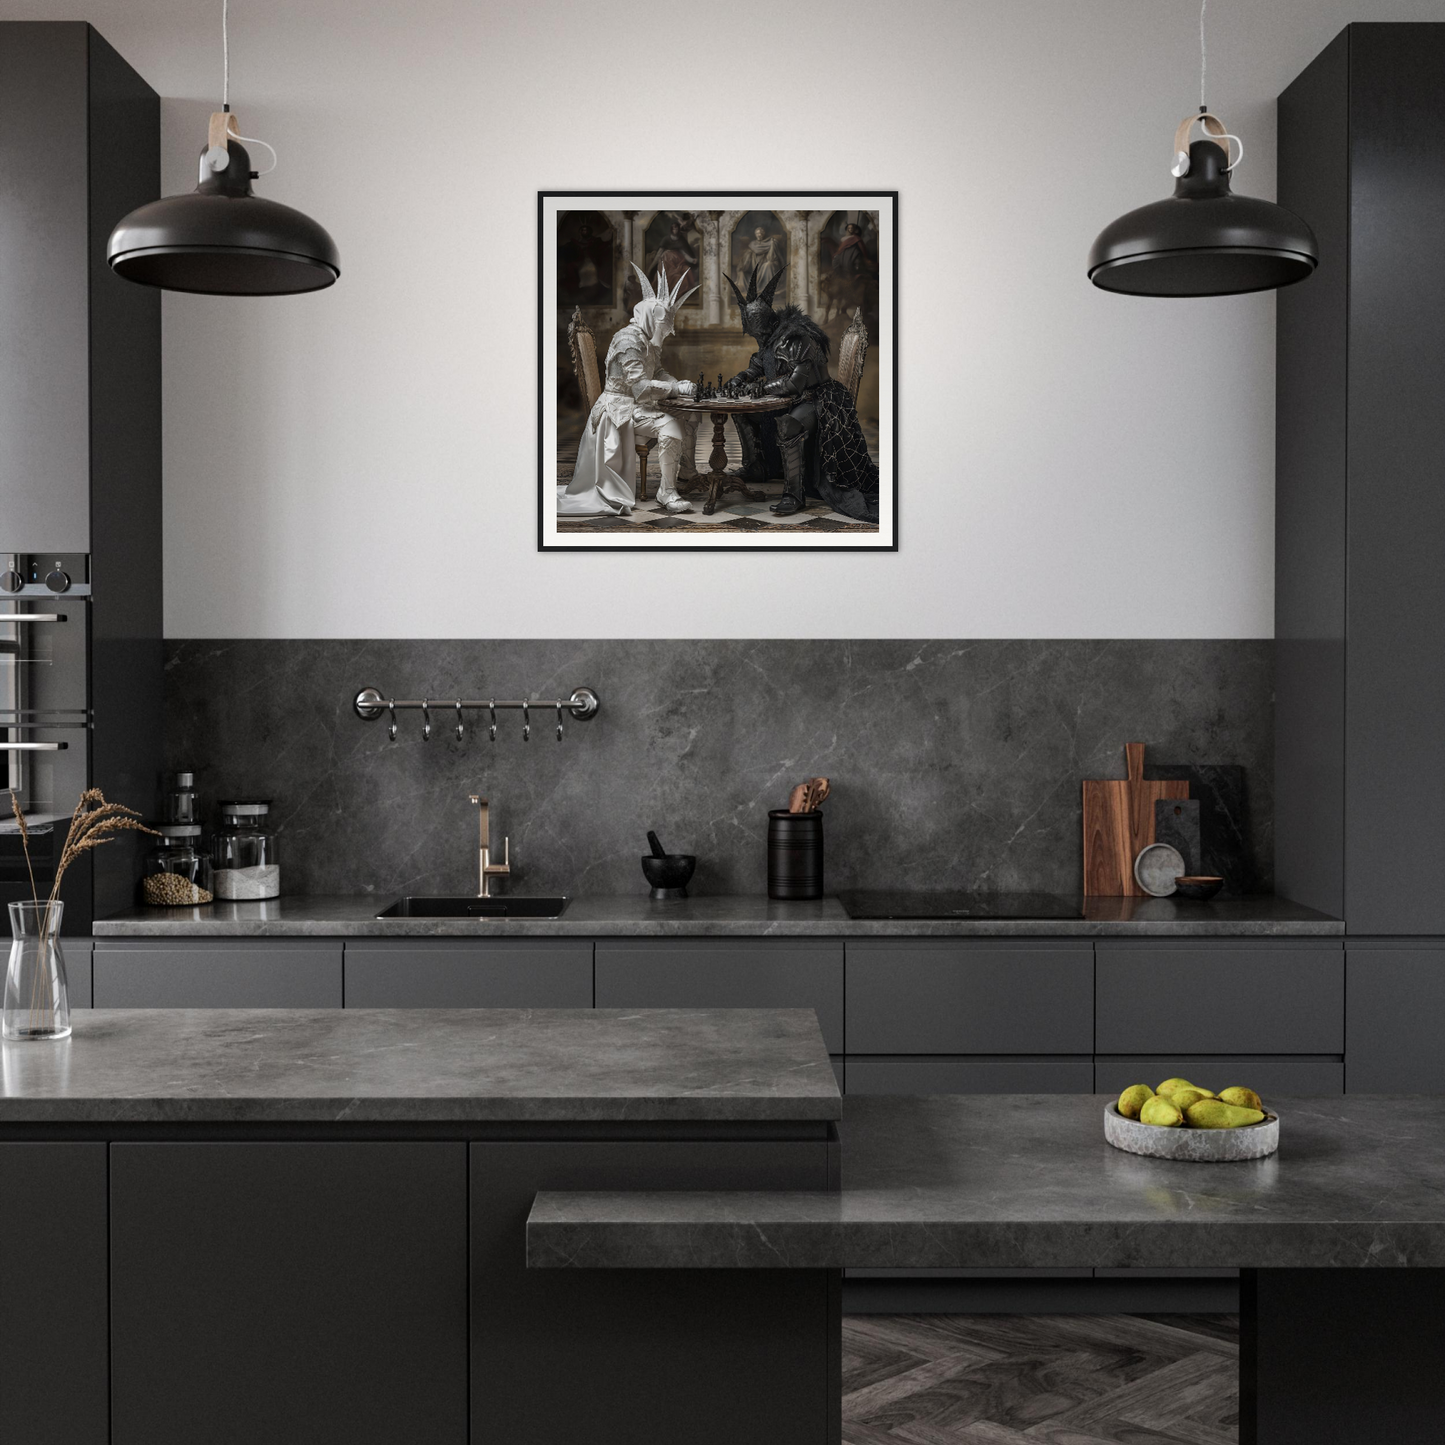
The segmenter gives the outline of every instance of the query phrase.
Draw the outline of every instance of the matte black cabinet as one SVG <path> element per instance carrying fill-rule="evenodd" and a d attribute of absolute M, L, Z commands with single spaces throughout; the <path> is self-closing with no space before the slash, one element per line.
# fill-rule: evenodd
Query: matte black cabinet
<path fill-rule="evenodd" d="M 274 939 L 261 942 L 198 939 L 181 942 L 96 941 L 92 962 L 94 1007 L 101 1008 L 304 1008 L 341 1007 L 343 1003 L 342 942 Z"/>
<path fill-rule="evenodd" d="M 1344 955 L 1341 947 L 1275 941 L 1264 947 L 1224 942 L 1191 944 L 1101 941 L 1096 950 L 1096 1049 L 1099 1054 L 1257 1055 L 1340 1054 L 1344 1051 Z"/>
<path fill-rule="evenodd" d="M 62 950 L 65 961 L 70 1004 L 72 1009 L 92 1007 L 92 954 L 93 946 L 89 940 L 68 938 L 62 938 Z"/>
<path fill-rule="evenodd" d="M 90 645 L 74 666 L 22 669 L 27 684 L 6 726 L 25 724 L 29 741 L 67 741 L 66 762 L 53 785 L 40 763 L 28 777 L 32 803 L 68 812 L 85 786 L 100 786 L 111 799 L 149 810 L 162 760 L 161 294 L 112 274 L 105 257 L 108 233 L 126 213 L 160 195 L 160 104 L 158 96 L 90 25 L 77 21 L 0 21 L 0 195 L 5 227 L 0 250 L 0 571 L 17 555 L 46 559 L 67 554 L 66 568 L 91 591 L 72 591 L 55 627 L 57 647 Z M 65 935 L 87 935 L 94 918 L 131 906 L 142 843 L 133 833 L 75 861 L 63 884 Z M 23 870 L 5 869 L 0 900 L 29 896 Z M 6 624 L 0 634 L 42 630 Z M 71 554 L 88 555 L 88 576 Z M 8 594 L 3 611 L 18 610 Z M 77 724 L 88 715 L 88 736 Z"/>
<path fill-rule="evenodd" d="M 22 1445 L 106 1445 L 110 1441 L 107 1192 L 107 1146 L 103 1143 L 2 1143 L 0 1150 L 0 1439 Z"/>
<path fill-rule="evenodd" d="M 958 1093 L 1094 1093 L 1095 1070 L 1092 1055 L 1066 1058 L 892 1057 L 850 1057 L 847 1063 L 847 1092 L 862 1095 L 916 1095 Z"/>
<path fill-rule="evenodd" d="M 537 1190 L 826 1190 L 834 1185 L 829 1143 L 818 1140 L 783 1142 L 480 1142 L 471 1144 L 472 1441 L 500 1445 L 632 1445 L 641 1440 L 706 1445 L 828 1445 L 835 1441 L 841 1395 L 841 1335 L 827 1327 L 836 1277 L 825 1270 L 527 1270 L 523 1222 Z M 769 1383 L 739 1391 L 737 1379 Z"/>
<path fill-rule="evenodd" d="M 105 453 L 124 436 L 94 434 L 93 425 L 107 422 L 106 409 L 93 410 L 93 394 L 111 385 L 148 387 L 159 356 L 159 298 L 110 275 L 103 256 L 105 235 L 130 206 L 156 198 L 159 180 L 158 101 L 99 35 L 85 23 L 9 22 L 0 29 L 0 183 L 9 216 L 0 281 L 0 356 L 0 549 L 85 554 L 92 550 L 91 472 L 125 463 Z M 135 325 L 128 375 L 112 382 L 92 374 L 92 325 L 113 326 L 118 321 Z M 158 404 L 133 419 L 137 428 L 159 420 Z M 137 121 L 148 144 L 134 145 Z"/>
<path fill-rule="evenodd" d="M 1347 1066 L 1348 1090 L 1363 1093 L 1439 1093 L 1445 1090 L 1445 941 L 1366 940 L 1348 949 Z"/>
<path fill-rule="evenodd" d="M 1350 934 L 1445 936 L 1445 892 L 1438 879 L 1438 827 L 1431 803 L 1445 788 L 1445 411 L 1439 390 L 1445 370 L 1445 293 L 1439 265 L 1445 190 L 1438 137 L 1445 131 L 1445 24 L 1360 23 L 1349 25 L 1280 97 L 1278 113 L 1278 198 L 1313 226 L 1321 249 L 1317 273 L 1278 294 L 1276 542 L 1276 876 L 1280 893 L 1345 919 Z"/>
<path fill-rule="evenodd" d="M 112 1445 L 395 1445 L 399 1441 L 468 1445 L 468 1194 L 466 1144 L 458 1142 L 118 1143 L 111 1145 L 111 1255 Z M 22 1403 L 7 1393 L 7 1410 Z"/>
<path fill-rule="evenodd" d="M 1201 1055 L 1172 1053 L 1165 1055 L 1097 1056 L 1094 1064 L 1095 1092 L 1114 1094 L 1135 1083 L 1146 1083 L 1153 1087 L 1167 1077 L 1180 1076 L 1215 1090 L 1237 1085 L 1252 1087 L 1267 1096 L 1339 1095 L 1345 1093 L 1346 1067 L 1342 1056 Z"/>
<path fill-rule="evenodd" d="M 344 966 L 346 1007 L 362 1008 L 591 1008 L 593 1004 L 593 946 L 589 940 L 500 940 L 360 940 L 346 943 Z"/>
<path fill-rule="evenodd" d="M 935 940 L 849 941 L 847 948 L 848 1051 L 850 1055 L 1089 1054 L 1093 1052 L 1093 948 L 1089 942 L 1060 941 L 1058 945 Z"/>
<path fill-rule="evenodd" d="M 745 941 L 697 940 L 600 940 L 595 949 L 595 1003 L 599 1008 L 812 1008 L 816 1013 L 830 1054 L 844 1053 L 844 952 L 842 942 L 830 941 L 753 939 Z"/>

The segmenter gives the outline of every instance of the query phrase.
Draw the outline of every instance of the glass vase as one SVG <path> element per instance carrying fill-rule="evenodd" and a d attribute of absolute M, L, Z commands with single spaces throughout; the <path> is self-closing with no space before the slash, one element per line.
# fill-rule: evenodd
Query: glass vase
<path fill-rule="evenodd" d="M 66 971 L 59 937 L 63 903 L 10 902 L 9 907 L 12 941 L 4 989 L 3 1022 L 0 1027 L 4 1040 L 57 1040 L 69 1037 L 71 1028 Z"/>

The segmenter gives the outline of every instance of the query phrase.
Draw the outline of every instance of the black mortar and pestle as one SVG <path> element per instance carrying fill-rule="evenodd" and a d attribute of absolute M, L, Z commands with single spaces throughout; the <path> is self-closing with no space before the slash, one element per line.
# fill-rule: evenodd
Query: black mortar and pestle
<path fill-rule="evenodd" d="M 686 886 L 694 871 L 696 863 L 696 855 L 676 855 L 667 853 L 661 844 L 655 831 L 649 830 L 647 837 L 652 853 L 640 857 L 644 874 L 651 887 L 650 897 L 656 900 L 682 899 L 688 897 Z"/>

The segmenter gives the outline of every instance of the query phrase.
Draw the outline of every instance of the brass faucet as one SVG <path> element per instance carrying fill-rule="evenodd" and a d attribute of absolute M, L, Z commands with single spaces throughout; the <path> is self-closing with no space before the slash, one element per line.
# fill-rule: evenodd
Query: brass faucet
<path fill-rule="evenodd" d="M 479 897 L 484 898 L 490 897 L 490 886 L 492 878 L 510 875 L 509 856 L 509 837 L 504 837 L 504 863 L 498 866 L 491 861 L 489 830 L 489 800 L 479 795 L 470 795 L 470 802 L 479 808 Z"/>

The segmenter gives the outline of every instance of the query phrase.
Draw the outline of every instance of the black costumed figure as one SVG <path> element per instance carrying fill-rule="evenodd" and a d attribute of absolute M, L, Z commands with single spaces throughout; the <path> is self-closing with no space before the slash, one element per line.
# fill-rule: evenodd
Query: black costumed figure
<path fill-rule="evenodd" d="M 744 457 L 738 475 L 750 483 L 765 482 L 781 460 L 785 493 L 769 509 L 783 517 L 801 510 L 810 491 L 839 513 L 864 522 L 878 522 L 879 469 L 869 455 L 850 391 L 828 375 L 829 340 L 821 328 L 795 305 L 773 312 L 772 298 L 783 273 L 779 272 L 759 291 L 757 269 L 753 270 L 746 297 L 728 276 L 741 312 L 744 332 L 756 340 L 758 348 L 747 367 L 727 384 L 740 395 L 797 398 L 790 410 L 781 416 L 734 417 Z"/>

